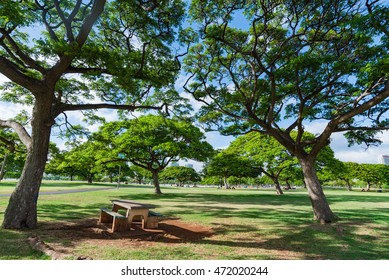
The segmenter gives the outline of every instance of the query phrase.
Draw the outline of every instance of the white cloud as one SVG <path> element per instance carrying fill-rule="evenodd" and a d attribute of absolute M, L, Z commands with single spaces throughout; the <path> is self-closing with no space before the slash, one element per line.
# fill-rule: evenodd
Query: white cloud
<path fill-rule="evenodd" d="M 0 101 L 0 118 L 4 120 L 10 119 L 13 118 L 19 113 L 23 110 L 25 110 L 29 113 L 31 111 L 31 107 L 23 105 L 17 104 L 12 104 Z M 4 75 L 0 74 L 0 84 L 1 84 L 5 82 L 9 82 L 10 80 L 6 77 Z"/>
<path fill-rule="evenodd" d="M 316 121 L 304 125 L 305 130 L 309 132 L 314 134 L 318 134 L 322 133 L 324 129 L 327 124 L 327 122 L 325 121 Z"/>
<path fill-rule="evenodd" d="M 4 120 L 10 119 L 13 118 L 19 113 L 23 110 L 25 110 L 28 112 L 32 111 L 31 110 L 31 107 L 23 105 L 17 104 L 12 104 L 0 101 L 0 118 Z"/>
<path fill-rule="evenodd" d="M 10 80 L 2 74 L 0 74 L 0 84 L 6 82 Z"/>
<path fill-rule="evenodd" d="M 382 155 L 389 154 L 389 131 L 383 131 L 381 135 L 380 134 L 378 138 L 382 141 L 382 144 L 378 146 L 374 146 L 367 148 L 362 145 L 357 145 L 348 147 L 348 143 L 344 136 L 339 133 L 333 135 L 332 139 L 331 146 L 335 153 L 335 157 L 342 161 L 350 161 L 360 163 L 379 163 L 379 157 Z"/>
<path fill-rule="evenodd" d="M 389 154 L 389 131 L 384 131 L 376 136 L 382 141 L 382 144 L 378 146 L 373 146 L 368 148 L 364 145 L 354 145 L 349 147 L 347 139 L 344 137 L 343 133 L 336 133 L 332 134 L 331 139 L 331 143 L 330 145 L 334 152 L 336 158 L 342 161 L 350 161 L 360 163 L 378 163 L 379 156 L 385 154 Z M 321 133 L 325 127 L 326 123 L 327 122 L 322 121 L 316 122 L 306 125 L 306 130 L 312 133 L 317 134 Z"/>

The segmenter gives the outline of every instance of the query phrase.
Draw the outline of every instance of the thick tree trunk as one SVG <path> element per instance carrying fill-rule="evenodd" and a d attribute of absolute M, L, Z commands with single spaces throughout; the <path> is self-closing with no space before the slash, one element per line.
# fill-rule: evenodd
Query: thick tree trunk
<path fill-rule="evenodd" d="M 33 112 L 32 126 L 31 143 L 29 147 L 23 171 L 15 189 L 10 198 L 8 206 L 5 212 L 4 219 L 2 226 L 4 228 L 12 229 L 33 228 L 37 227 L 37 203 L 39 191 L 47 159 L 51 128 L 53 121 L 51 117 L 51 104 L 50 100 L 37 100 Z"/>
<path fill-rule="evenodd" d="M 336 217 L 330 208 L 316 173 L 313 162 L 309 160 L 300 158 L 299 160 L 301 165 L 304 177 L 305 185 L 306 185 L 311 202 L 313 210 L 314 215 L 314 219 L 322 223 L 329 223 L 335 221 Z"/>
<path fill-rule="evenodd" d="M 159 195 L 162 194 L 159 183 L 158 171 L 153 170 L 152 172 L 153 178 L 153 182 L 155 190 L 154 189 L 155 194 Z"/>

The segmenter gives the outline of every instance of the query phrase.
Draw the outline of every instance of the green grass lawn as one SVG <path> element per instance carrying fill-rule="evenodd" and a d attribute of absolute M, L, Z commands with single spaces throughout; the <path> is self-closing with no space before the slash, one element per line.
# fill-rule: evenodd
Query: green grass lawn
<path fill-rule="evenodd" d="M 195 223 L 212 229 L 214 234 L 197 241 L 170 243 L 148 241 L 134 241 L 135 246 L 127 246 L 124 251 L 119 240 L 109 240 L 105 243 L 100 243 L 96 240 L 72 240 L 65 236 L 60 239 L 51 236 L 39 229 L 31 231 L 13 231 L 0 229 L 0 259 L 44 259 L 48 257 L 30 249 L 26 241 L 27 236 L 36 234 L 44 236 L 46 243 L 60 244 L 78 255 L 90 256 L 95 259 L 238 259 L 389 259 L 389 193 L 384 193 L 335 190 L 325 190 L 332 209 L 341 218 L 337 223 L 322 225 L 314 222 L 309 199 L 304 189 L 288 191 L 282 196 L 277 196 L 273 189 L 249 189 L 221 190 L 213 188 L 163 188 L 164 195 L 154 196 L 152 187 L 138 186 L 115 189 L 115 185 L 106 184 L 86 185 L 79 183 L 47 182 L 42 185 L 41 191 L 84 188 L 109 187 L 113 189 L 69 194 L 41 195 L 38 204 L 38 218 L 41 225 L 61 221 L 75 221 L 82 219 L 98 218 L 100 207 L 110 207 L 110 199 L 129 199 L 155 205 L 156 211 L 167 217 L 174 217 L 188 223 Z M 2 220 L 9 197 L 0 197 L 0 222 Z M 12 191 L 13 186 L 0 183 L 0 190 Z"/>

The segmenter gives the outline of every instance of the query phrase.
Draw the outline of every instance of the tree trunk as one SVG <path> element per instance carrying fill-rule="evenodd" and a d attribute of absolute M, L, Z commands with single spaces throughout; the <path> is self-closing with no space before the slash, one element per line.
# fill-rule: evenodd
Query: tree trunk
<path fill-rule="evenodd" d="M 286 189 L 289 190 L 293 189 L 292 188 L 292 187 L 289 181 L 289 177 L 288 179 L 285 179 L 285 180 L 287 187 Z"/>
<path fill-rule="evenodd" d="M 335 221 L 336 217 L 330 208 L 316 173 L 314 166 L 313 160 L 301 159 L 299 159 L 301 165 L 304 177 L 304 181 L 308 191 L 312 206 L 314 215 L 314 219 L 322 223 L 329 223 Z"/>
<path fill-rule="evenodd" d="M 348 179 L 346 182 L 348 190 L 348 191 L 352 191 L 352 185 Z"/>
<path fill-rule="evenodd" d="M 230 189 L 229 188 L 227 177 L 223 177 L 224 183 L 226 189 Z"/>
<path fill-rule="evenodd" d="M 275 183 L 275 187 L 277 195 L 283 195 L 283 192 L 279 183 L 279 182 L 278 178 L 274 177 L 272 178 L 274 183 Z"/>
<path fill-rule="evenodd" d="M 160 172 L 154 170 L 152 171 L 153 179 L 153 183 L 155 188 L 154 193 L 158 195 L 162 194 L 159 183 L 158 173 Z"/>
<path fill-rule="evenodd" d="M 27 156 L 21 176 L 14 191 L 11 196 L 4 217 L 2 227 L 10 229 L 36 228 L 37 224 L 37 200 L 47 158 L 51 129 L 53 122 L 51 115 L 51 100 L 36 100 L 33 112 L 31 142 L 31 144 L 28 148 Z"/>
<path fill-rule="evenodd" d="M 93 182 L 93 174 L 88 174 L 87 176 L 87 180 L 88 184 L 92 184 Z"/>
<path fill-rule="evenodd" d="M 269 172 L 267 172 L 263 170 L 264 174 L 267 176 L 274 182 L 277 195 L 283 195 L 283 192 L 280 185 L 279 180 L 279 176 L 274 174 L 275 173 Z"/>
<path fill-rule="evenodd" d="M 8 156 L 7 152 L 4 156 L 3 162 L 1 166 L 0 173 L 0 181 L 2 180 L 5 174 L 5 169 L 6 161 Z"/>

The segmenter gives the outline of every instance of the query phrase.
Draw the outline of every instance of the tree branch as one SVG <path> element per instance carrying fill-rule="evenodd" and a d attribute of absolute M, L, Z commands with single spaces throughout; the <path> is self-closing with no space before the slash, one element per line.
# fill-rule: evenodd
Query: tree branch
<path fill-rule="evenodd" d="M 74 41 L 77 43 L 78 49 L 82 47 L 87 39 L 90 32 L 93 26 L 97 19 L 103 11 L 105 6 L 106 0 L 96 0 L 94 2 L 89 15 L 87 16 L 80 29 L 79 33 Z M 70 65 L 75 57 L 75 53 L 71 55 L 66 55 L 62 56 L 58 63 L 50 70 L 46 77 L 46 80 L 54 84 Z"/>
<path fill-rule="evenodd" d="M 356 107 L 334 119 L 331 123 L 334 127 L 339 125 L 340 124 L 365 111 L 380 103 L 389 97 L 389 80 L 387 77 L 384 88 L 379 94 L 362 104 Z"/>
<path fill-rule="evenodd" d="M 14 142 L 7 139 L 1 136 L 0 137 L 0 142 L 4 143 L 8 149 L 11 153 L 15 151 L 15 144 Z"/>
<path fill-rule="evenodd" d="M 365 4 L 372 19 L 373 25 L 377 28 L 387 36 L 389 37 L 389 31 L 388 27 L 382 24 L 382 19 L 377 20 L 374 16 L 373 10 L 373 6 L 380 1 L 376 0 L 374 0 L 374 1 L 370 3 L 369 0 L 366 0 L 366 2 Z"/>
<path fill-rule="evenodd" d="M 159 106 L 136 105 L 122 105 L 106 103 L 100 103 L 98 104 L 78 104 L 74 105 L 70 104 L 62 104 L 58 106 L 58 108 L 54 114 L 56 116 L 63 112 L 68 111 L 80 111 L 84 110 L 105 109 L 111 109 L 122 110 L 133 111 L 141 109 L 158 110 L 162 110 L 168 105 L 165 103 Z"/>
<path fill-rule="evenodd" d="M 343 114 L 340 115 L 329 122 L 326 127 L 323 131 L 321 135 L 317 138 L 318 140 L 312 149 L 311 154 L 314 154 L 319 152 L 321 148 L 327 144 L 328 140 L 333 132 L 337 132 L 351 130 L 358 130 L 362 128 L 351 128 L 347 129 L 339 127 L 341 124 L 345 123 L 352 118 L 368 110 L 374 106 L 380 103 L 389 97 L 389 79 L 387 79 L 384 88 L 381 92 L 371 99 L 360 105 L 351 109 Z M 380 130 L 385 129 L 384 127 Z M 377 128 L 373 130 L 378 130 Z"/>
<path fill-rule="evenodd" d="M 37 80 L 24 74 L 20 68 L 15 64 L 4 57 L 0 55 L 0 73 L 1 73 L 9 79 L 14 82 L 31 91 L 31 92 L 35 92 L 39 89 L 40 81 Z"/>
<path fill-rule="evenodd" d="M 6 127 L 11 128 L 16 132 L 20 139 L 26 147 L 28 151 L 29 150 L 30 150 L 32 144 L 32 140 L 31 137 L 26 130 L 23 125 L 15 121 L 5 120 L 1 120 L 0 118 L 0 127 Z"/>
<path fill-rule="evenodd" d="M 389 130 L 389 126 L 381 127 L 362 126 L 358 127 L 350 126 L 349 126 L 342 128 L 338 128 L 334 130 L 334 132 L 338 132 L 353 131 L 363 130 L 364 131 L 374 131 Z"/>
<path fill-rule="evenodd" d="M 14 53 L 27 65 L 38 71 L 43 74 L 46 70 L 45 68 L 41 66 L 34 60 L 21 50 L 17 44 L 10 35 L 7 31 L 2 28 L 0 28 L 0 32 L 9 43 Z"/>

